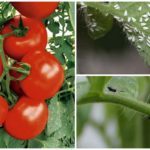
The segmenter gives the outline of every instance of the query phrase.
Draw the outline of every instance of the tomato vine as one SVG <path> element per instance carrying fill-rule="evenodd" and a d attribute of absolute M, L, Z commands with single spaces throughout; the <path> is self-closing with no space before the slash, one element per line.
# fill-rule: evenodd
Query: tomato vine
<path fill-rule="evenodd" d="M 32 148 L 51 147 L 74 147 L 74 32 L 73 25 L 70 18 L 72 14 L 70 12 L 74 13 L 74 10 L 70 11 L 70 7 L 72 4 L 65 2 L 59 3 L 59 8 L 50 16 L 43 20 L 43 21 L 49 32 L 51 36 L 48 42 L 47 50 L 54 54 L 62 63 L 65 70 L 65 81 L 63 86 L 57 94 L 49 101 L 48 99 L 47 103 L 51 114 L 48 120 L 47 126 L 43 132 L 37 137 L 31 140 L 23 141 L 17 140 L 6 133 L 3 128 L 0 129 L 1 137 L 0 147 L 3 148 L 5 147 L 10 148 L 16 147 L 19 148 L 28 147 Z M 23 63 L 19 63 L 21 67 L 18 68 L 12 65 L 16 62 L 14 60 L 6 56 L 5 56 L 3 48 L 3 40 L 8 36 L 15 33 L 15 29 L 11 34 L 7 35 L 0 35 L 0 53 L 4 70 L 2 75 L 0 79 L 0 84 L 1 88 L 0 95 L 6 98 L 11 105 L 15 104 L 18 98 L 18 97 L 10 88 L 10 80 L 21 80 L 27 76 L 30 72 L 30 65 Z M 10 3 L 6 2 L 0 2 L 0 27 L 2 28 L 5 22 L 6 22 L 15 16 L 16 10 L 12 7 Z M 9 73 L 10 70 L 14 70 L 18 72 L 23 74 L 19 79 L 12 77 Z"/>

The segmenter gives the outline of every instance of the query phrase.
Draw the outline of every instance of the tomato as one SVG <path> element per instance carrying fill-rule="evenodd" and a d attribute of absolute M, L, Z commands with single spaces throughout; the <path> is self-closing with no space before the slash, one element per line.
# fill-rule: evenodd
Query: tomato
<path fill-rule="evenodd" d="M 36 51 L 29 53 L 23 57 L 22 62 L 27 63 L 31 66 L 30 74 L 25 79 L 20 81 L 21 87 L 25 94 L 30 97 L 38 99 L 44 99 L 49 98 L 55 95 L 63 84 L 64 76 L 64 71 L 61 65 L 57 59 L 51 54 L 49 52 L 43 51 Z"/>
<path fill-rule="evenodd" d="M 48 118 L 48 108 L 45 102 L 36 101 L 30 98 L 26 97 L 21 97 L 14 107 L 9 111 L 5 121 L 4 126 L 5 130 L 12 136 L 18 139 L 22 140 L 26 140 L 31 139 L 35 137 L 42 132 L 46 125 Z"/>
<path fill-rule="evenodd" d="M 2 61 L 0 56 L 0 77 L 2 75 L 3 71 L 3 66 Z"/>
<path fill-rule="evenodd" d="M 1 96 L 0 97 L 0 124 L 1 126 L 4 122 L 6 118 L 8 111 L 8 104 L 6 100 Z"/>
<path fill-rule="evenodd" d="M 42 19 L 47 17 L 54 12 L 57 7 L 58 7 L 59 3 L 60 2 L 11 2 L 12 4 L 21 14 L 30 18 Z"/>
<path fill-rule="evenodd" d="M 4 50 L 5 52 L 8 56 L 17 60 L 20 60 L 26 53 L 30 51 L 34 51 L 38 49 L 45 49 L 47 42 L 47 32 L 44 26 L 40 21 L 24 17 L 25 16 L 21 16 L 23 23 L 24 26 L 28 28 L 28 29 L 27 33 L 23 36 L 19 37 L 15 35 L 10 36 L 4 39 Z M 20 16 L 15 16 L 14 18 L 7 22 L 4 26 L 4 27 L 1 32 L 2 34 L 6 34 L 12 32 L 12 30 L 10 27 L 10 25 L 16 26 L 17 28 L 20 21 Z"/>
<path fill-rule="evenodd" d="M 10 84 L 10 88 L 19 96 L 23 96 L 24 94 L 24 93 L 21 88 L 20 84 L 18 80 L 11 80 Z M 22 76 L 21 75 L 21 74 L 13 70 L 10 70 L 10 75 L 16 78 L 16 79 Z M 14 64 L 13 67 L 19 67 L 19 65 L 18 64 Z"/>

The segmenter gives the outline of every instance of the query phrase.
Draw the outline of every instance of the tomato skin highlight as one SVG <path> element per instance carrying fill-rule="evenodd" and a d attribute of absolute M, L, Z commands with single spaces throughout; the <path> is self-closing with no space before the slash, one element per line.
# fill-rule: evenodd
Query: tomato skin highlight
<path fill-rule="evenodd" d="M 31 66 L 30 74 L 25 79 L 20 81 L 21 87 L 25 94 L 30 97 L 38 99 L 45 99 L 53 97 L 59 90 L 61 87 L 63 83 L 64 79 L 64 72 L 63 68 L 59 62 L 53 55 L 48 52 L 44 51 L 35 51 L 30 53 L 29 53 L 23 57 L 22 62 L 27 63 Z"/>
<path fill-rule="evenodd" d="M 0 125 L 2 125 L 5 121 L 8 111 L 9 106 L 8 105 L 7 101 L 1 96 L 0 97 Z"/>
<path fill-rule="evenodd" d="M 19 96 L 23 96 L 24 94 L 24 93 L 21 88 L 20 84 L 18 80 L 11 80 L 10 83 L 10 88 Z M 21 75 L 19 72 L 18 72 L 14 70 L 10 70 L 10 75 L 16 78 L 16 79 L 22 76 Z M 19 64 L 14 64 L 13 67 L 19 67 Z"/>
<path fill-rule="evenodd" d="M 48 118 L 48 108 L 45 102 L 37 101 L 27 97 L 21 97 L 15 106 L 9 111 L 5 121 L 4 126 L 5 130 L 12 136 L 18 139 L 22 140 L 26 140 L 31 139 L 35 137 L 43 131 L 46 125 Z"/>
<path fill-rule="evenodd" d="M 17 35 L 12 35 L 4 39 L 4 45 L 3 47 L 6 54 L 10 57 L 17 60 L 21 60 L 22 57 L 30 51 L 34 51 L 38 49 L 45 49 L 47 42 L 47 32 L 44 26 L 40 21 L 32 19 L 22 16 L 21 16 L 23 23 L 25 27 L 28 27 L 28 31 L 25 36 L 19 37 L 15 36 Z M 13 26 L 18 27 L 19 22 L 20 20 L 20 16 L 16 16 L 13 18 L 5 24 L 3 30 L 2 28 L 1 34 L 6 34 L 12 32 L 12 30 L 10 27 L 10 25 L 15 25 Z"/>
<path fill-rule="evenodd" d="M 59 3 L 60 2 L 11 2 L 11 3 L 15 8 L 17 10 L 23 15 L 30 18 L 39 19 L 43 19 L 47 17 L 54 12 L 57 7 L 58 7 Z"/>

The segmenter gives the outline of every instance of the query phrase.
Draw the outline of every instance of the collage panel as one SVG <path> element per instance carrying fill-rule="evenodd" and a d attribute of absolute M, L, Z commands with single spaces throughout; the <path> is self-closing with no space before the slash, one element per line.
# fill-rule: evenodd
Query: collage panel
<path fill-rule="evenodd" d="M 94 2 L 90 1 L 86 2 L 77 2 L 77 59 L 78 57 L 77 66 L 78 66 L 77 71 L 78 74 L 150 74 L 149 64 L 150 65 L 150 30 L 149 26 L 150 22 L 150 11 L 149 13 L 150 6 L 150 2 L 136 2 L 132 1 L 128 2 L 120 2 L 116 1 L 112 2 L 104 2 L 100 1 Z"/>
<path fill-rule="evenodd" d="M 150 83 L 150 76 L 86 76 L 78 76 L 77 79 L 77 133 L 77 147 L 80 148 L 150 148 L 149 136 L 150 128 L 150 122 L 149 118 L 150 112 Z"/>
<path fill-rule="evenodd" d="M 75 68 L 75 2 L 53 1 L 49 1 L 45 2 L 41 1 L 15 2 L 16 1 L 7 2 L 1 1 L 0 4 L 0 148 L 75 148 L 75 86 L 74 82 L 75 78 L 74 72 Z"/>
<path fill-rule="evenodd" d="M 150 133 L 150 74 L 150 50 L 150 2 L 138 2 L 132 1 L 128 2 L 90 1 L 85 0 L 81 2 L 77 0 L 59 1 L 32 1 L 1 1 L 0 4 L 0 148 L 69 148 L 73 149 L 90 148 L 150 148 L 149 131 Z"/>
<path fill-rule="evenodd" d="M 150 30 L 149 26 L 150 22 L 150 1 L 145 2 L 129 1 L 124 2 L 112 1 L 99 1 L 95 2 L 91 1 L 77 2 L 77 74 L 76 83 L 77 88 L 76 92 L 77 98 L 77 148 L 150 148 L 149 131 L 150 133 L 150 123 L 149 119 L 150 111 L 150 87 L 149 85 L 150 81 L 149 70 L 150 62 Z"/>

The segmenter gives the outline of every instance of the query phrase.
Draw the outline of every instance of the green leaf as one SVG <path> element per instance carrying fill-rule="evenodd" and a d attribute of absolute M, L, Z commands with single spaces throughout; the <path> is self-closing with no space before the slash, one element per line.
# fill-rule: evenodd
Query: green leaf
<path fill-rule="evenodd" d="M 46 138 L 44 130 L 42 133 L 35 138 L 31 140 L 28 141 L 28 147 L 31 148 L 40 148 L 45 147 L 46 143 L 45 145 L 46 141 Z"/>
<path fill-rule="evenodd" d="M 147 101 L 149 97 L 149 93 L 150 89 L 148 77 L 113 77 L 107 84 L 106 86 L 105 84 L 105 93 L 109 94 L 109 93 L 117 95 L 122 97 L 133 98 L 139 100 L 141 100 L 147 102 Z"/>
<path fill-rule="evenodd" d="M 30 140 L 28 144 L 28 148 L 40 148 L 44 147 L 44 142 L 36 139 L 32 139 L 34 140 Z"/>
<path fill-rule="evenodd" d="M 112 28 L 113 22 L 113 18 L 112 16 L 107 14 L 103 14 L 97 9 L 91 7 L 87 7 L 85 11 L 85 20 L 87 27 L 89 36 L 93 39 L 95 40 L 100 38 L 106 35 Z"/>
<path fill-rule="evenodd" d="M 121 2 L 103 3 L 95 3 L 91 2 L 93 3 L 85 3 L 89 6 L 99 10 L 100 11 L 105 14 L 106 13 L 111 14 L 116 20 L 122 24 L 124 32 L 126 33 L 127 37 L 136 47 L 139 53 L 144 59 L 147 64 L 150 65 L 150 50 L 149 52 L 150 46 L 150 18 L 149 20 L 150 13 L 149 15 L 150 3 L 148 2 Z"/>
<path fill-rule="evenodd" d="M 0 131 L 0 136 L 1 134 L 0 139 L 0 148 L 24 148 L 26 145 L 26 141 L 20 140 L 15 139 L 9 135 L 1 128 Z"/>
<path fill-rule="evenodd" d="M 107 94 L 107 91 L 116 95 L 127 98 L 134 98 L 136 100 L 140 100 L 144 102 L 148 102 L 150 94 L 149 93 L 150 87 L 148 83 L 148 78 L 146 77 L 116 77 L 112 79 L 114 80 L 110 80 L 110 81 L 107 85 L 105 90 Z M 133 117 L 136 113 L 136 112 L 128 108 L 123 108 L 122 106 L 124 114 L 129 118 L 133 118 Z"/>
<path fill-rule="evenodd" d="M 59 33 L 59 23 L 54 21 L 54 19 L 51 19 L 49 24 L 47 26 L 50 31 L 54 34 L 55 34 Z"/>
<path fill-rule="evenodd" d="M 88 77 L 89 82 L 91 86 L 91 89 L 89 90 L 100 93 L 103 91 L 104 87 L 106 84 L 111 78 L 110 76 L 104 76 L 98 77 L 100 76 L 97 76 L 93 77 Z"/>
<path fill-rule="evenodd" d="M 49 107 L 51 114 L 49 118 L 47 126 L 46 135 L 48 136 L 47 143 L 50 143 L 48 142 L 53 141 L 53 143 L 50 147 L 53 147 L 53 144 L 55 145 L 54 147 L 61 147 L 61 145 L 65 145 L 62 147 L 66 147 L 63 140 L 65 137 L 68 142 L 71 138 L 73 141 L 74 137 L 74 100 L 70 98 L 66 101 L 58 101 L 58 97 L 57 96 L 52 99 L 50 105 L 49 103 Z"/>
<path fill-rule="evenodd" d="M 55 97 L 51 99 L 51 102 L 49 106 L 49 111 L 50 109 L 49 113 L 49 117 L 47 125 L 47 129 L 46 132 L 47 136 L 49 136 L 56 131 L 62 126 L 61 115 L 63 113 L 64 109 L 64 107 L 62 103 L 58 101 L 58 97 L 56 95 Z"/>
<path fill-rule="evenodd" d="M 5 23 L 12 18 L 13 18 L 16 12 L 16 11 L 9 2 L 0 2 L 0 27 L 1 29 L 4 24 Z"/>

